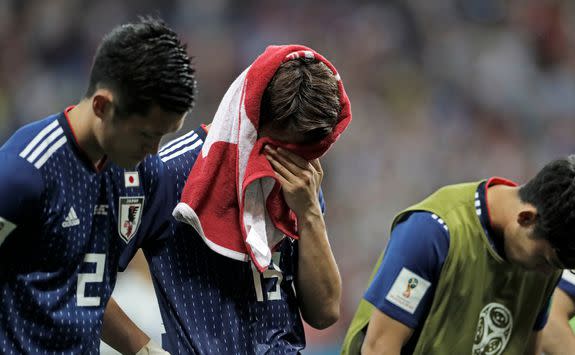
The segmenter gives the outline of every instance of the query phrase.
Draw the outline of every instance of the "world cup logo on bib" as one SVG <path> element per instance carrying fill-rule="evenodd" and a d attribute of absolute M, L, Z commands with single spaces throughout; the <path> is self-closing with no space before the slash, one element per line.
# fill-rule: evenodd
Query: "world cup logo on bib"
<path fill-rule="evenodd" d="M 503 353 L 509 340 L 513 325 L 513 320 L 512 315 L 508 308 L 498 303 L 489 303 L 481 310 L 478 323 L 476 330 L 472 352 L 473 355 L 499 355 Z"/>
<path fill-rule="evenodd" d="M 411 291 L 416 287 L 418 283 L 418 279 L 416 278 L 409 278 L 407 282 L 406 288 L 403 294 L 404 297 L 409 298 L 411 295 Z"/>

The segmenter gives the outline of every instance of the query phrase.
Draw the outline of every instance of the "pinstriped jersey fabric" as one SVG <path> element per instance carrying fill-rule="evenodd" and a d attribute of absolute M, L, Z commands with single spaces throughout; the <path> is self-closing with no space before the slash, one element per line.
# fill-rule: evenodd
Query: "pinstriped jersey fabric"
<path fill-rule="evenodd" d="M 144 249 L 152 275 L 166 332 L 163 336 L 163 347 L 174 354 L 296 354 L 305 346 L 304 333 L 294 289 L 294 279 L 297 272 L 297 243 L 286 237 L 275 254 L 269 270 L 261 275 L 251 263 L 233 260 L 215 253 L 207 247 L 199 235 L 189 225 L 174 223 L 174 237 Z M 200 128 L 165 146 L 160 151 L 160 155 L 172 177 L 177 192 L 182 190 L 205 137 L 205 132 Z"/>
<path fill-rule="evenodd" d="M 102 171 L 97 173 L 77 145 L 64 113 L 60 113 L 23 127 L 0 149 L 0 354 L 38 353 L 79 354 L 98 353 L 100 332 L 104 307 L 112 292 L 121 255 L 128 245 L 141 243 L 143 236 L 159 237 L 164 225 L 154 223 L 164 211 L 156 208 L 166 203 L 156 199 L 170 194 L 158 191 L 170 185 L 160 183 L 163 166 L 157 158 L 150 158 L 130 174 L 109 162 Z M 128 260 L 132 256 L 126 251 L 124 258 Z"/>

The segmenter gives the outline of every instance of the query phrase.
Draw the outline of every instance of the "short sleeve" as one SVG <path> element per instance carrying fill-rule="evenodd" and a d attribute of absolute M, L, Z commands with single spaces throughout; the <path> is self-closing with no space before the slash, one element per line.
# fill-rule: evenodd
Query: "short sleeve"
<path fill-rule="evenodd" d="M 160 150 L 156 158 L 155 164 L 159 164 L 162 168 L 162 173 L 152 197 L 154 208 L 151 214 L 160 221 L 166 222 L 163 224 L 156 224 L 148 234 L 142 248 L 150 252 L 165 245 L 165 240 L 172 238 L 175 232 L 175 220 L 172 216 L 172 212 L 178 203 L 189 174 L 201 149 L 207 133 L 201 126 L 164 145 Z M 148 160 L 148 167 L 150 163 Z"/>
<path fill-rule="evenodd" d="M 428 212 L 414 212 L 401 222 L 396 225 L 391 234 L 390 240 L 379 268 L 365 295 L 365 299 L 387 315 L 413 329 L 417 328 L 427 316 L 431 305 L 440 273 L 449 249 L 449 234 L 446 227 L 438 217 Z"/>
<path fill-rule="evenodd" d="M 25 161 L 16 156 L 0 152 L 0 248 L 11 234 L 21 226 L 40 219 L 41 207 L 41 196 L 43 188 L 42 180 L 38 170 Z"/>
<path fill-rule="evenodd" d="M 559 282 L 558 287 L 566 293 L 572 298 L 575 299 L 575 274 L 572 273 L 568 270 L 564 270 L 561 278 Z"/>

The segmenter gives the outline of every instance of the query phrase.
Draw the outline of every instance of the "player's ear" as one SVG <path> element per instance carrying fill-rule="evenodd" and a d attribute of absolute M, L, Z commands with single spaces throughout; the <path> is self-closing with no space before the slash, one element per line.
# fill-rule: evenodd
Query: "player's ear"
<path fill-rule="evenodd" d="M 103 89 L 98 89 L 92 97 L 92 108 L 95 115 L 101 119 L 105 120 L 110 117 L 112 117 L 114 107 L 113 102 L 113 96 L 111 92 L 107 90 Z"/>
<path fill-rule="evenodd" d="M 528 205 L 526 207 L 521 210 L 517 216 L 517 222 L 520 226 L 524 227 L 528 227 L 532 226 L 536 223 L 537 217 L 537 212 L 535 208 L 535 207 Z"/>

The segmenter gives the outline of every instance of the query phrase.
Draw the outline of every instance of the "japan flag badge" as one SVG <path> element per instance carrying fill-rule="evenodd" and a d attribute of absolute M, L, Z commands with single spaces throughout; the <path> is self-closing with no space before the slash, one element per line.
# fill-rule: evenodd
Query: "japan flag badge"
<path fill-rule="evenodd" d="M 125 183 L 125 187 L 139 187 L 140 185 L 139 173 L 137 171 L 133 172 L 126 172 L 124 173 Z"/>

